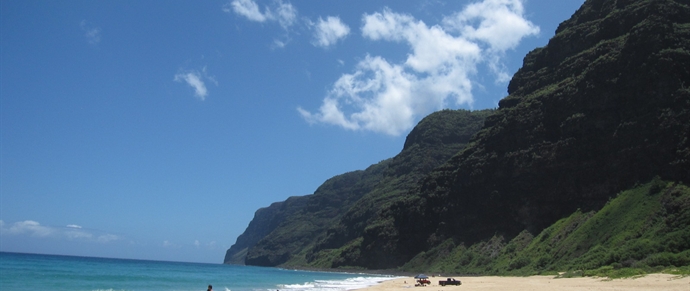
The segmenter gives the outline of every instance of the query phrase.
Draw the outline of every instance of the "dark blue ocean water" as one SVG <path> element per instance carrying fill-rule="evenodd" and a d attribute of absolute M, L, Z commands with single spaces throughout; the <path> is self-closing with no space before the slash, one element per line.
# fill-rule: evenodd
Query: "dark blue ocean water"
<path fill-rule="evenodd" d="M 37 291 L 49 290 L 54 291 L 92 291 L 96 290 L 111 291 L 127 290 L 170 291 L 206 290 L 207 285 L 212 284 L 214 291 L 276 291 L 339 291 L 363 288 L 394 277 L 361 274 L 299 271 L 271 268 L 227 265 L 118 259 L 11 253 L 0 252 L 0 291 L 28 290 Z"/>

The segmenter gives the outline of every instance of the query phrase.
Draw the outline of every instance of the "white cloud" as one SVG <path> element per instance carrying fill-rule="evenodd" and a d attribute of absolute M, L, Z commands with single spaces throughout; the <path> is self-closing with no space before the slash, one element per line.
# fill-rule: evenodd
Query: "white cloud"
<path fill-rule="evenodd" d="M 339 40 L 346 37 L 350 32 L 350 28 L 345 24 L 341 21 L 339 17 L 328 16 L 325 20 L 320 17 L 317 23 L 313 25 L 314 31 L 314 41 L 311 43 L 317 46 L 326 47 L 330 46 L 334 44 Z"/>
<path fill-rule="evenodd" d="M 93 234 L 89 233 L 88 232 L 76 229 L 70 230 L 69 229 L 63 233 L 70 239 L 91 239 L 93 238 Z"/>
<path fill-rule="evenodd" d="M 497 81 L 504 82 L 510 79 L 501 61 L 505 51 L 514 48 L 522 38 L 539 33 L 539 29 L 523 17 L 523 9 L 521 0 L 485 0 L 467 6 L 462 10 L 442 20 L 443 25 L 430 26 L 410 15 L 397 13 L 388 9 L 363 16 L 362 35 L 370 40 L 398 42 L 406 45 L 410 51 L 405 61 L 400 63 L 391 63 L 381 56 L 368 56 L 358 63 L 354 73 L 342 75 L 329 91 L 318 111 L 313 113 L 299 107 L 298 111 L 308 122 L 332 124 L 351 130 L 366 130 L 398 136 L 412 127 L 419 117 L 447 106 L 451 103 L 472 105 L 474 100 L 472 95 L 473 79 L 476 75 L 480 64 L 485 64 L 496 75 Z"/>
<path fill-rule="evenodd" d="M 5 228 L 4 222 L 2 225 L 2 232 L 15 235 L 25 234 L 36 237 L 46 237 L 56 233 L 56 230 L 52 228 L 40 225 L 37 221 L 27 220 L 25 221 L 16 222 L 7 228 Z"/>
<path fill-rule="evenodd" d="M 233 12 L 238 15 L 246 17 L 249 20 L 259 22 L 273 21 L 279 23 L 280 26 L 287 30 L 291 26 L 295 23 L 298 13 L 296 8 L 292 4 L 281 1 L 274 1 L 270 7 L 268 6 L 264 7 L 264 12 L 262 12 L 258 4 L 252 0 L 234 0 L 229 2 L 223 6 L 223 11 L 230 13 Z"/>
<path fill-rule="evenodd" d="M 449 28 L 460 32 L 465 37 L 469 39 L 484 42 L 489 44 L 489 49 L 496 51 L 503 51 L 516 47 L 522 38 L 529 35 L 535 35 L 539 33 L 540 28 L 523 18 L 524 9 L 522 4 L 523 0 L 485 0 L 482 2 L 474 3 L 469 5 L 462 11 L 456 13 L 452 16 L 445 18 L 443 22 Z M 479 22 L 479 25 L 474 26 L 471 24 Z"/>
<path fill-rule="evenodd" d="M 286 46 L 287 45 L 287 41 L 290 41 L 288 40 L 284 41 L 276 39 L 274 39 L 273 46 L 271 47 L 276 48 L 282 48 Z"/>
<path fill-rule="evenodd" d="M 21 221 L 8 225 L 3 221 L 0 220 L 0 234 L 5 235 L 26 235 L 38 238 L 50 238 L 99 242 L 103 242 L 104 243 L 121 239 L 121 237 L 113 234 L 102 234 L 97 236 L 94 231 L 84 230 L 81 226 L 74 224 L 67 225 L 66 227 L 60 227 L 46 226 L 42 225 L 38 222 L 30 220 Z"/>
<path fill-rule="evenodd" d="M 253 0 L 232 0 L 224 5 L 222 9 L 224 12 L 237 14 L 246 18 L 251 21 L 263 23 L 271 22 L 279 24 L 285 32 L 285 35 L 281 36 L 279 40 L 275 38 L 271 48 L 284 48 L 290 40 L 290 28 L 296 23 L 298 15 L 298 11 L 291 3 L 280 0 L 275 0 L 269 5 L 264 6 L 263 13 L 261 10 L 258 3 Z"/>
<path fill-rule="evenodd" d="M 259 7 L 257 3 L 251 0 L 234 0 L 234 1 L 227 3 L 223 8 L 224 11 L 229 13 L 229 12 L 233 11 L 237 14 L 241 15 L 253 21 L 262 22 L 266 21 L 267 17 L 260 12 Z"/>
<path fill-rule="evenodd" d="M 487 44 L 488 56 L 486 61 L 490 69 L 497 77 L 497 82 L 509 82 L 510 77 L 500 59 L 505 51 L 516 47 L 524 36 L 538 35 L 540 28 L 523 18 L 524 8 L 521 0 L 486 0 L 482 2 L 472 4 L 462 11 L 444 19 L 444 23 L 449 30 L 453 30 L 458 32 L 468 39 L 482 43 Z M 480 22 L 475 26 L 470 24 Z"/>
<path fill-rule="evenodd" d="M 364 129 L 393 135 L 397 135 L 403 130 L 412 126 L 412 116 L 414 112 L 412 99 L 414 88 L 411 88 L 416 80 L 415 76 L 406 73 L 401 65 L 392 65 L 382 58 L 368 56 L 358 64 L 356 73 L 343 75 L 336 83 L 319 110 L 319 113 L 313 114 L 301 108 L 297 108 L 303 117 L 312 123 L 321 122 L 339 125 L 347 129 L 355 130 Z M 345 106 L 356 112 L 347 117 L 344 112 Z"/>
<path fill-rule="evenodd" d="M 271 10 L 266 9 L 269 16 L 269 19 L 273 19 L 279 22 L 280 26 L 286 29 L 294 24 L 297 18 L 298 13 L 296 9 L 292 4 L 288 3 L 284 3 L 281 1 L 277 1 L 276 4 L 275 13 L 271 13 Z"/>
<path fill-rule="evenodd" d="M 181 82 L 185 82 L 194 89 L 195 93 L 194 95 L 198 98 L 203 101 L 208 94 L 208 92 L 204 82 L 202 81 L 200 72 L 192 71 L 193 72 L 181 73 L 175 74 L 174 81 Z"/>
<path fill-rule="evenodd" d="M 95 27 L 91 24 L 85 20 L 80 21 L 80 27 L 84 33 L 84 35 L 89 43 L 93 45 L 95 45 L 99 43 L 101 39 L 101 30 L 99 27 Z"/>

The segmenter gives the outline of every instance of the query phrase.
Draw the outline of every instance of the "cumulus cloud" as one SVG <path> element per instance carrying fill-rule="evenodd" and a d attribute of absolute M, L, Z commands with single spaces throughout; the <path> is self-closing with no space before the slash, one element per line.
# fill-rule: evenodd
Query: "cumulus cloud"
<path fill-rule="evenodd" d="M 273 2 L 271 6 L 265 6 L 262 12 L 258 4 L 252 0 L 233 0 L 223 6 L 223 11 L 236 14 L 244 17 L 251 21 L 262 22 L 267 22 L 269 21 L 276 22 L 286 30 L 296 22 L 298 13 L 296 8 L 291 4 L 279 0 Z"/>
<path fill-rule="evenodd" d="M 411 128 L 419 117 L 452 104 L 459 105 L 466 104 L 471 106 L 474 100 L 472 94 L 473 80 L 481 64 L 486 65 L 496 76 L 497 81 L 505 82 L 509 78 L 501 61 L 505 51 L 514 48 L 526 36 L 537 34 L 539 29 L 523 17 L 523 8 L 521 0 L 486 0 L 468 5 L 461 11 L 452 14 L 444 19 L 441 24 L 430 26 L 410 15 L 393 12 L 389 9 L 362 16 L 362 36 L 375 41 L 386 41 L 404 44 L 409 48 L 408 57 L 401 63 L 392 63 L 380 56 L 367 56 L 359 62 L 353 73 L 342 75 L 329 91 L 317 112 L 311 112 L 299 107 L 298 111 L 307 122 L 333 124 L 351 130 L 367 130 L 392 135 L 399 135 Z"/>
<path fill-rule="evenodd" d="M 314 40 L 312 43 L 313 45 L 323 47 L 328 47 L 334 44 L 339 40 L 345 38 L 350 32 L 350 28 L 345 24 L 341 21 L 339 17 L 329 16 L 324 20 L 320 16 L 318 21 L 313 25 L 314 33 Z"/>
<path fill-rule="evenodd" d="M 36 221 L 28 220 L 16 222 L 8 225 L 4 221 L 0 220 L 0 235 L 24 235 L 39 238 L 50 238 L 99 242 L 104 243 L 121 239 L 121 237 L 113 234 L 97 234 L 97 231 L 83 229 L 80 225 L 72 224 L 63 227 L 45 226 Z"/>
<path fill-rule="evenodd" d="M 516 47 L 524 36 L 539 34 L 540 28 L 523 18 L 524 8 L 521 0 L 484 0 L 486 1 L 472 4 L 462 11 L 444 19 L 443 21 L 446 27 L 459 33 L 471 40 L 487 44 L 488 55 L 486 61 L 490 69 L 497 77 L 497 82 L 506 82 L 510 80 L 510 75 L 506 72 L 505 67 L 501 62 L 501 57 L 505 51 Z M 467 25 L 476 21 L 480 22 L 478 26 Z"/>
<path fill-rule="evenodd" d="M 321 122 L 339 125 L 347 129 L 355 130 L 363 129 L 395 135 L 405 128 L 412 127 L 412 116 L 414 112 L 412 105 L 415 77 L 405 72 L 403 67 L 398 65 L 392 65 L 382 58 L 368 56 L 357 65 L 357 72 L 353 74 L 346 74 L 337 80 L 334 87 L 324 101 L 318 113 L 313 114 L 301 108 L 297 109 L 308 122 Z M 347 117 L 345 111 L 355 111 Z"/>
<path fill-rule="evenodd" d="M 89 43 L 93 45 L 95 45 L 99 43 L 101 39 L 101 29 L 98 27 L 96 27 L 91 24 L 85 20 L 80 21 L 80 27 L 84 33 L 84 35 Z"/>
<path fill-rule="evenodd" d="M 486 1 L 470 4 L 464 10 L 456 13 L 450 17 L 446 17 L 443 21 L 448 28 L 459 32 L 468 39 L 483 42 L 488 44 L 488 49 L 495 51 L 504 51 L 516 47 L 522 38 L 528 35 L 534 35 L 539 33 L 539 28 L 527 20 L 523 16 L 524 8 L 521 0 L 484 0 Z M 470 25 L 475 22 L 479 22 L 477 26 Z"/>

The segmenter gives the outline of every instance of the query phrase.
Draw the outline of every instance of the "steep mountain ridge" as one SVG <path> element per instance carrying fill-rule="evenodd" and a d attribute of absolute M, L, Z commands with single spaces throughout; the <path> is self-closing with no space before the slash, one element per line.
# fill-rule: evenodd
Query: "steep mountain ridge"
<path fill-rule="evenodd" d="M 267 207 L 257 210 L 254 217 L 246 229 L 237 239 L 235 244 L 227 251 L 223 263 L 240 265 L 244 265 L 248 250 L 274 230 L 279 227 L 281 222 L 294 214 L 305 206 L 309 196 L 295 196 L 287 199 L 281 202 L 276 202 Z"/>
<path fill-rule="evenodd" d="M 307 202 L 276 227 L 256 227 L 259 231 L 247 236 L 257 240 L 254 245 L 238 243 L 227 252 L 234 258 L 241 258 L 242 246 L 246 248 L 246 263 L 267 266 L 395 268 L 411 262 L 443 261 L 441 254 L 465 254 L 462 250 L 482 247 L 496 253 L 508 246 L 501 239 L 527 243 L 558 221 L 575 213 L 594 213 L 622 191 L 651 180 L 655 176 L 671 181 L 690 183 L 690 8 L 690 0 L 587 0 L 572 17 L 561 24 L 547 46 L 533 50 L 525 57 L 523 67 L 515 74 L 508 87 L 509 96 L 499 102 L 499 109 L 482 119 L 483 127 L 468 131 L 467 113 L 461 122 L 447 122 L 437 112 L 426 118 L 410 133 L 401 154 L 362 171 L 353 180 L 336 177 L 328 181 L 315 194 L 306 196 Z M 529 266 L 534 270 L 547 267 L 543 264 L 526 264 L 514 261 L 511 270 Z M 491 273 L 501 266 L 481 261 L 482 272 Z M 436 145 L 440 143 L 460 145 L 449 152 Z M 464 126 L 465 135 L 449 134 Z M 328 209 L 329 215 L 322 216 L 321 209 Z M 437 149 L 445 155 L 433 154 Z"/>
<path fill-rule="evenodd" d="M 480 129 L 484 120 L 494 110 L 485 110 L 472 112 L 464 110 L 443 110 L 425 117 L 408 136 L 403 150 L 396 157 L 382 161 L 361 171 L 355 171 L 336 176 L 326 181 L 313 194 L 299 197 L 291 197 L 283 202 L 278 202 L 257 211 L 253 220 L 234 245 L 226 252 L 225 263 L 270 266 L 282 264 L 301 265 L 313 265 L 327 255 L 319 252 L 322 248 L 327 248 L 333 243 L 337 244 L 343 239 L 353 239 L 377 212 L 382 203 L 386 203 L 413 186 L 428 173 L 464 147 L 472 135 Z M 341 220 L 347 221 L 346 225 L 355 227 L 345 233 Z M 338 264 L 329 262 L 325 267 L 332 267 Z"/>

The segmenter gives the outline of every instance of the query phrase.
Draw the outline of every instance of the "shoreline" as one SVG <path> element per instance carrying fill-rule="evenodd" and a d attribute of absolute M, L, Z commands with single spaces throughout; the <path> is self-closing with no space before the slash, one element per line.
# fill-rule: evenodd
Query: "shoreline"
<path fill-rule="evenodd" d="M 468 290 L 477 291 L 497 291 L 501 290 L 532 291 L 563 290 L 569 291 L 582 290 L 603 291 L 626 290 L 640 291 L 645 290 L 662 291 L 685 291 L 690 290 L 690 276 L 682 276 L 667 274 L 648 274 L 641 277 L 614 279 L 595 277 L 561 278 L 557 279 L 553 276 L 506 277 L 492 276 L 460 276 L 450 277 L 462 282 L 460 286 L 440 286 L 438 281 L 446 281 L 447 277 L 430 277 L 431 285 L 415 287 L 416 280 L 412 276 L 382 281 L 378 284 L 357 290 L 362 291 L 413 291 L 457 291 Z"/>

